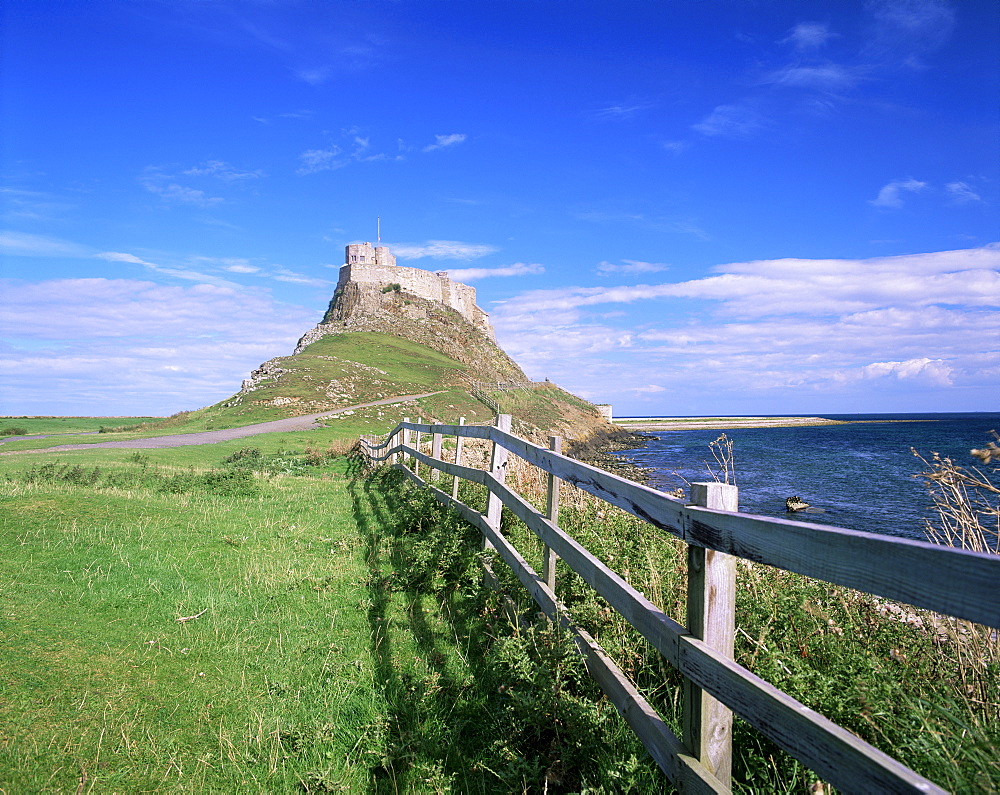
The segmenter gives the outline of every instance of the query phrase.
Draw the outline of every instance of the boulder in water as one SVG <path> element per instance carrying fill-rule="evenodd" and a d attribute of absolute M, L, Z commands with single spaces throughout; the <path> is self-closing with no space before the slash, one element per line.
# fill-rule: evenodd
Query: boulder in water
<path fill-rule="evenodd" d="M 787 497 L 785 503 L 787 512 L 797 512 L 802 511 L 809 507 L 809 503 L 805 502 L 797 496 Z"/>

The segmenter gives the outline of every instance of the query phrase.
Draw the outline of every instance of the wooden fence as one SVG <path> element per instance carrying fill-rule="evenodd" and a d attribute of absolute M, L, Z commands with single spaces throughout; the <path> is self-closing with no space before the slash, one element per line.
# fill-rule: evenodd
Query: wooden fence
<path fill-rule="evenodd" d="M 362 437 L 362 448 L 371 463 L 391 463 L 482 531 L 485 542 L 507 563 L 544 613 L 571 630 L 589 671 L 670 780 L 682 791 L 729 792 L 733 712 L 834 786 L 846 792 L 944 792 L 939 787 L 747 670 L 733 660 L 736 557 L 993 627 L 1000 627 L 1000 557 L 928 543 L 797 521 L 737 513 L 737 487 L 719 483 L 692 483 L 692 504 L 561 455 L 557 436 L 546 450 L 510 433 L 510 415 L 499 415 L 495 427 L 402 422 L 385 438 Z M 559 481 L 565 481 L 676 536 L 688 544 L 688 627 L 679 625 L 557 526 Z M 555 556 L 559 556 L 663 655 L 685 678 L 683 737 L 678 738 L 591 636 L 573 625 L 555 593 Z M 540 512 L 504 484 L 509 452 L 548 473 L 547 510 Z M 543 572 L 537 573 L 498 530 L 504 505 L 545 544 Z M 489 472 L 462 465 L 462 440 L 468 438 L 493 442 Z M 488 490 L 487 511 L 482 514 L 457 500 L 459 478 L 480 484 Z M 442 461 L 442 437 L 456 436 L 454 461 Z M 451 495 L 434 486 L 442 471 L 454 477 Z M 431 455 L 420 451 L 420 434 L 431 435 Z M 430 484 L 417 475 L 418 463 L 428 467 Z"/>

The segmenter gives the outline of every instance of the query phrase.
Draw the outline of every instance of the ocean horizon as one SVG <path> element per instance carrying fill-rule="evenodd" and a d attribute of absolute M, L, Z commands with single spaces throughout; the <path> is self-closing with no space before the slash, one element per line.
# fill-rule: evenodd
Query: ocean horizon
<path fill-rule="evenodd" d="M 969 450 L 985 446 L 992 430 L 1000 430 L 1000 412 L 963 412 L 931 413 L 899 413 L 748 415 L 703 415 L 707 417 L 819 417 L 847 422 L 843 424 L 785 427 L 643 431 L 650 441 L 643 447 L 617 453 L 649 471 L 650 485 L 668 491 L 692 482 L 712 480 L 708 466 L 718 469 L 708 445 L 723 432 L 732 441 L 741 512 L 774 516 L 922 540 L 926 539 L 926 522 L 932 518 L 931 501 L 919 473 L 925 468 L 913 450 L 929 459 L 935 452 L 964 467 L 982 466 Z M 784 500 L 791 496 L 799 497 L 811 505 L 808 512 L 787 513 Z M 674 419 L 680 416 L 655 415 L 655 419 Z"/>

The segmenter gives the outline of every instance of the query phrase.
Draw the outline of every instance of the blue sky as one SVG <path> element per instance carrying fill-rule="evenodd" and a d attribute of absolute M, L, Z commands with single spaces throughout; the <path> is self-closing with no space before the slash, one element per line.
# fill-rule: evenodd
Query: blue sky
<path fill-rule="evenodd" d="M 0 269 L 0 414 L 163 414 L 205 406 L 236 392 L 245 375 L 264 360 L 285 354 L 324 314 L 347 243 L 373 239 L 379 215 L 383 238 L 404 265 L 442 271 L 475 286 L 504 346 L 534 379 L 548 378 L 596 402 L 612 402 L 617 414 L 761 414 L 996 410 L 1000 391 L 1000 146 L 1000 5 L 992 0 L 572 2 L 201 0 L 6 0 L 3 13 Z"/>

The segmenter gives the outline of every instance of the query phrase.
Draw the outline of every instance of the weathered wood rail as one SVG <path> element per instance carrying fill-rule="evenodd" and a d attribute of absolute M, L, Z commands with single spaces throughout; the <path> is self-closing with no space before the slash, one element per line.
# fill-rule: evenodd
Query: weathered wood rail
<path fill-rule="evenodd" d="M 992 627 L 1000 627 L 1000 557 L 916 541 L 797 521 L 737 513 L 737 487 L 718 483 L 692 484 L 692 504 L 561 455 L 557 436 L 546 450 L 510 433 L 510 415 L 499 415 L 495 427 L 402 422 L 382 440 L 363 436 L 361 446 L 370 463 L 390 463 L 482 531 L 485 544 L 497 551 L 545 614 L 571 630 L 589 671 L 671 781 L 682 791 L 729 792 L 733 712 L 833 785 L 846 792 L 938 793 L 944 790 L 760 678 L 733 660 L 735 560 L 741 558 Z M 685 541 L 688 545 L 688 627 L 678 624 L 557 526 L 559 482 L 563 480 Z M 574 625 L 555 595 L 555 557 L 559 556 L 663 655 L 685 677 L 684 733 L 679 739 L 589 634 Z M 504 483 L 509 452 L 548 473 L 548 503 L 541 513 Z M 521 519 L 545 546 L 543 573 L 537 573 L 499 531 L 502 507 Z M 462 465 L 462 440 L 472 438 L 493 443 L 489 472 Z M 457 500 L 459 478 L 478 483 L 488 490 L 488 508 L 484 514 Z M 456 436 L 454 461 L 442 461 L 442 437 Z M 443 472 L 454 476 L 451 495 L 434 484 Z M 430 455 L 421 451 L 420 435 L 431 435 Z M 429 483 L 418 476 L 418 464 L 430 469 Z"/>

